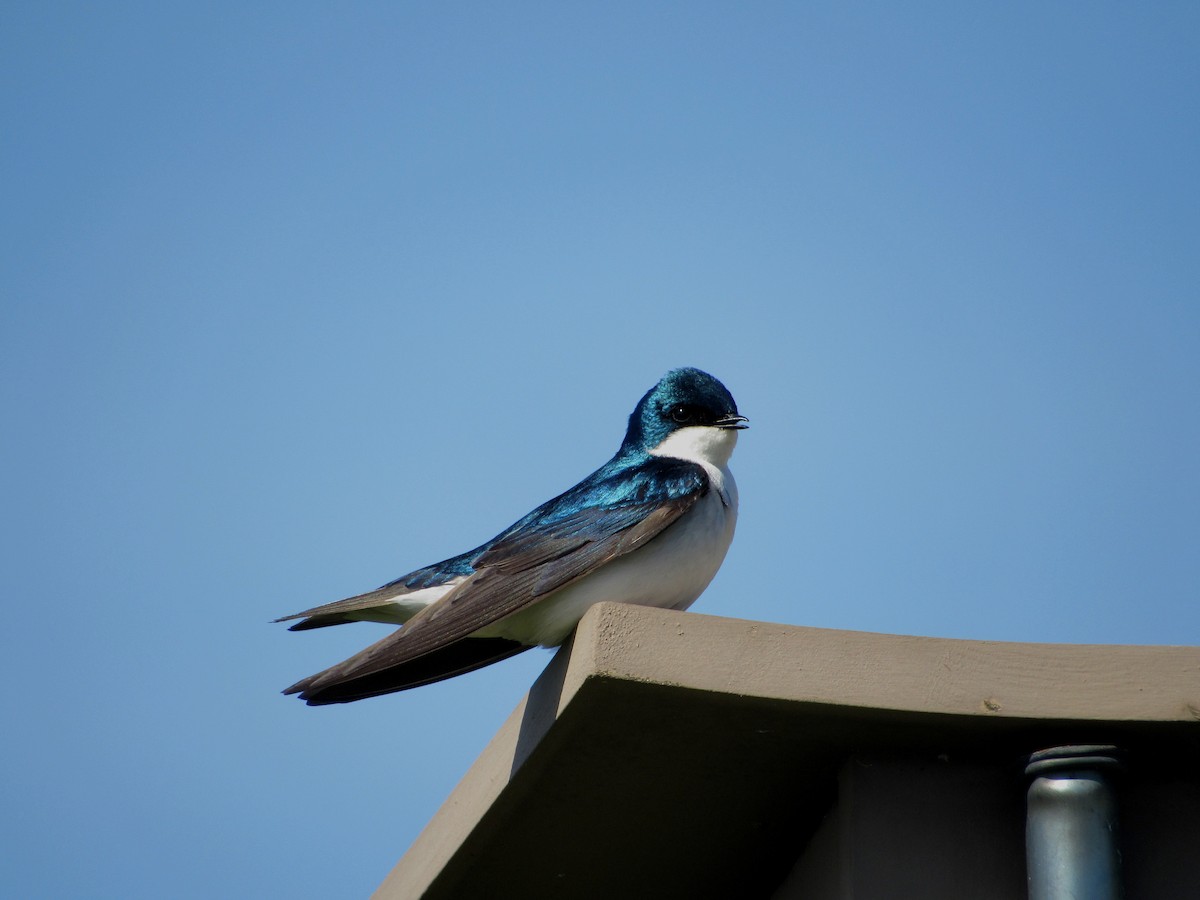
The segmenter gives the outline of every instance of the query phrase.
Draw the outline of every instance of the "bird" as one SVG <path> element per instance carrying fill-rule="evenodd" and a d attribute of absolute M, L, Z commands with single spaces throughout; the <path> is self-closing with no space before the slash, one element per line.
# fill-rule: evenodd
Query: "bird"
<path fill-rule="evenodd" d="M 729 391 L 716 377 L 689 366 L 669 371 L 640 399 L 629 418 L 624 438 L 614 457 L 574 486 L 536 508 L 492 539 L 471 550 L 411 572 L 375 590 L 277 619 L 277 623 L 300 619 L 289 630 L 308 630 L 360 620 L 396 624 L 402 627 L 357 654 L 283 690 L 315 706 L 349 702 L 422 686 L 481 668 L 537 646 L 554 647 L 565 641 L 589 607 L 606 600 L 677 610 L 687 609 L 707 587 L 723 562 L 734 535 L 739 493 L 728 464 L 740 431 L 748 426 Z"/>

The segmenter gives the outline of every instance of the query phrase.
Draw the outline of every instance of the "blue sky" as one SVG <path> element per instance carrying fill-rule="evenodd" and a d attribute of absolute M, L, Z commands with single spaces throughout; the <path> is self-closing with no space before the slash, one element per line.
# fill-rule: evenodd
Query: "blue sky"
<path fill-rule="evenodd" d="M 3 8 L 0 371 L 5 628 L 0 635 L 6 738 L 1 744 L 2 894 L 27 897 L 363 897 L 381 881 L 550 658 L 542 650 L 441 685 L 348 706 L 311 709 L 277 692 L 385 633 L 368 625 L 291 635 L 270 618 L 364 590 L 480 542 L 598 466 L 617 448 L 631 406 L 667 368 L 695 364 L 721 377 L 752 421 L 733 459 L 743 502 L 737 540 L 696 612 L 825 627 L 1020 641 L 1197 643 L 1200 630 L 1200 169 L 1200 9 L 1193 4 L 655 4 L 43 4 Z"/>

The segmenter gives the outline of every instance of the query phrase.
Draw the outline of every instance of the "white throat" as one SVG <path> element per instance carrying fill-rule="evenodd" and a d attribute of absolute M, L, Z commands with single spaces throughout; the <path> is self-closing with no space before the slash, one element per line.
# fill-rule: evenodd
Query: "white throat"
<path fill-rule="evenodd" d="M 688 426 L 674 431 L 660 443 L 649 451 L 650 455 L 676 458 L 720 469 L 726 468 L 737 441 L 738 430 L 707 426 Z"/>

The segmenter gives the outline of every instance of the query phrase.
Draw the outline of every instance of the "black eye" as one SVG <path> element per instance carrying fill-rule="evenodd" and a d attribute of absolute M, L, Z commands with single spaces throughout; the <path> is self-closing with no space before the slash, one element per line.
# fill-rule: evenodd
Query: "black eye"
<path fill-rule="evenodd" d="M 677 404 L 670 408 L 668 412 L 669 417 L 675 422 L 681 424 L 694 420 L 694 409 L 686 404 Z"/>

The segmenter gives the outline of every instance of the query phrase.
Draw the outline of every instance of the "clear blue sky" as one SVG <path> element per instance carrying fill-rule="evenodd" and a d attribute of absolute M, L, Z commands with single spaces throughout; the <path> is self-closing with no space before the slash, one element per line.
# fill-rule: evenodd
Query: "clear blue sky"
<path fill-rule="evenodd" d="M 696 612 L 816 626 L 1003 640 L 1200 643 L 1200 7 L 1193 3 L 942 4 L 310 4 L 8 3 L 0 10 L 2 283 L 0 362 L 4 588 L 1 895 L 18 897 L 363 897 L 380 882 L 550 658 L 542 650 L 449 683 L 343 707 L 311 709 L 277 692 L 383 634 L 371 625 L 291 635 L 270 618 L 363 590 L 478 543 L 601 464 L 616 448 L 632 404 L 667 368 L 695 364 L 722 378 L 752 421 L 733 460 L 743 499 L 738 539 Z"/>

